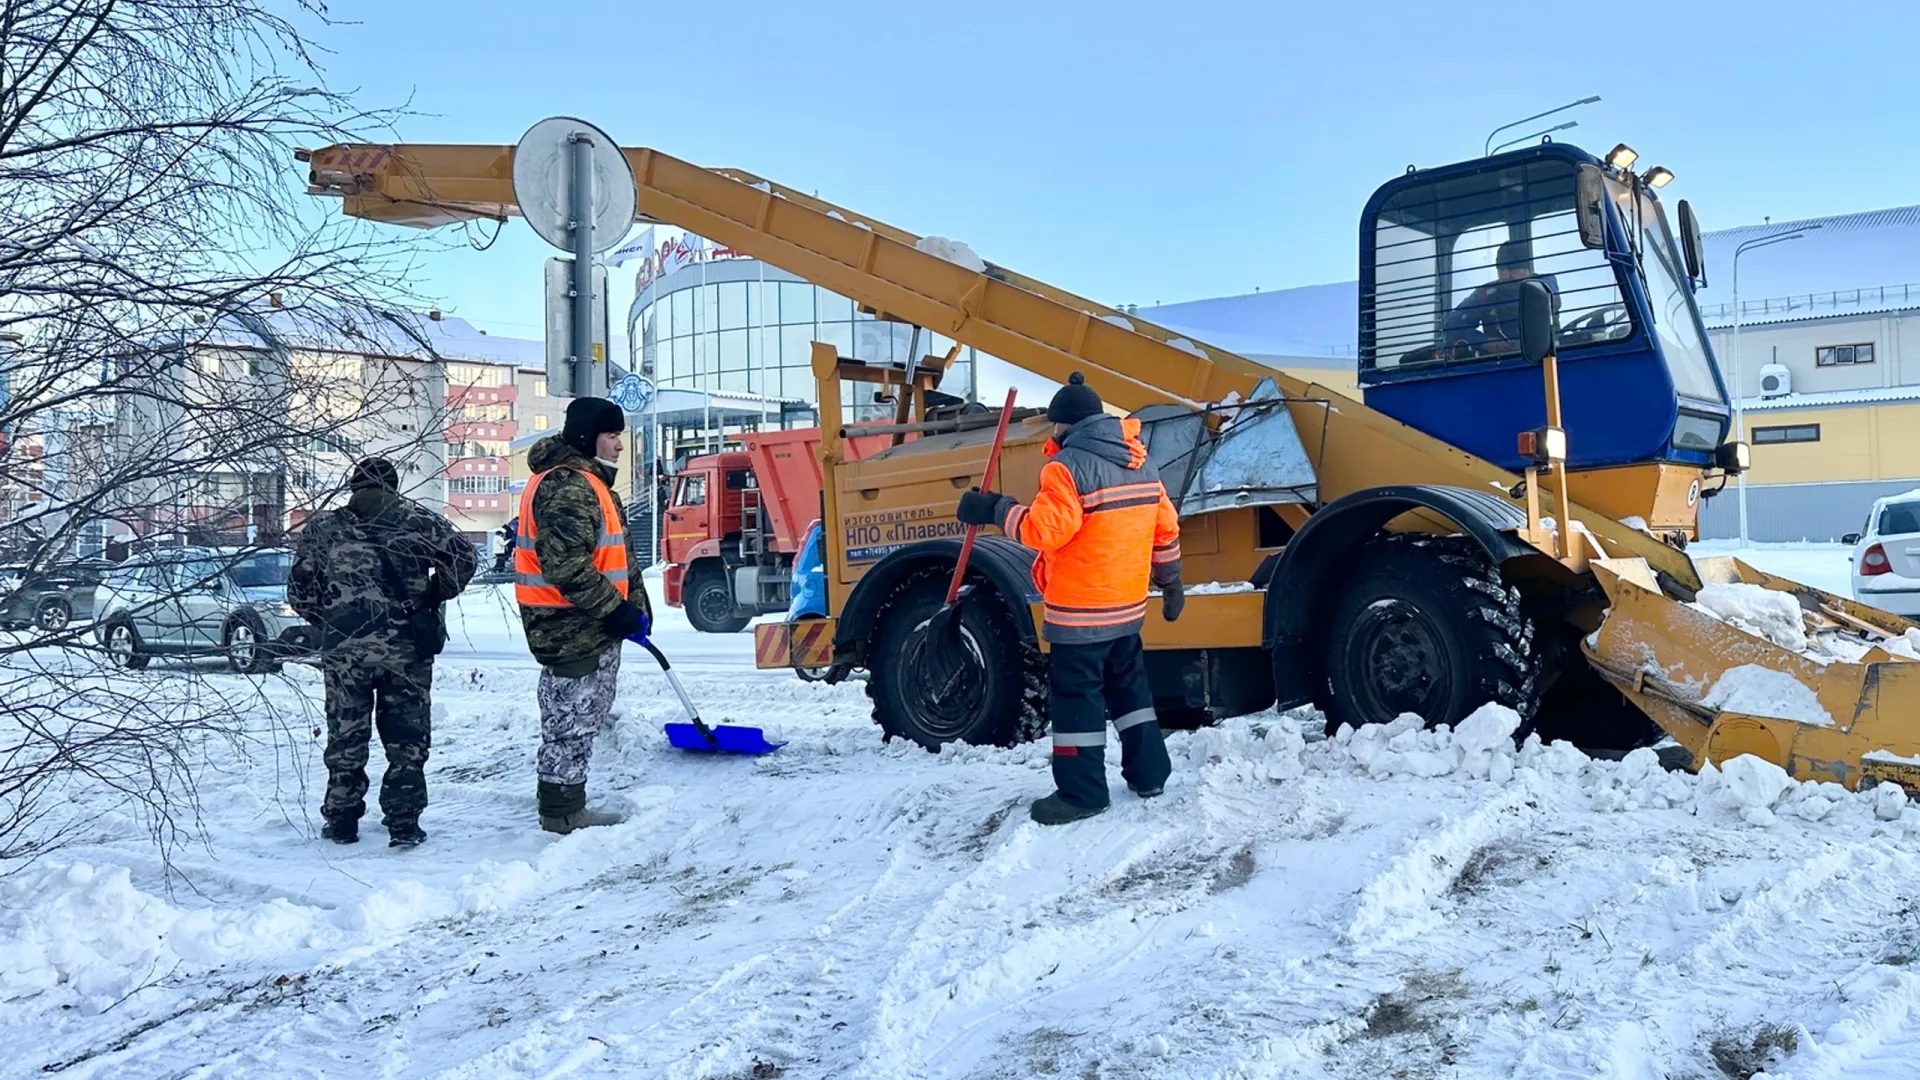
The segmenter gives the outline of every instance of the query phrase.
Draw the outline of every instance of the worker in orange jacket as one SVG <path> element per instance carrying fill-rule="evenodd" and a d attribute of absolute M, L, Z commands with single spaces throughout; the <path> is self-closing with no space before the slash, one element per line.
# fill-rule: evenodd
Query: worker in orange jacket
<path fill-rule="evenodd" d="M 1039 552 L 1031 573 L 1044 598 L 1043 637 L 1050 643 L 1049 700 L 1055 793 L 1031 804 L 1031 817 L 1042 824 L 1062 824 L 1098 814 L 1110 805 L 1104 757 L 1108 719 L 1120 735 L 1123 777 L 1134 794 L 1147 799 L 1161 794 L 1172 768 L 1155 714 L 1140 637 L 1151 583 L 1161 587 L 1163 618 L 1175 622 L 1184 606 L 1177 515 L 1139 437 L 1139 421 L 1108 416 L 1098 395 L 1077 371 L 1050 402 L 1047 416 L 1055 425 L 1035 500 L 1027 506 L 1006 495 L 975 489 L 962 495 L 957 514 L 962 523 L 999 526 L 1007 536 Z"/>

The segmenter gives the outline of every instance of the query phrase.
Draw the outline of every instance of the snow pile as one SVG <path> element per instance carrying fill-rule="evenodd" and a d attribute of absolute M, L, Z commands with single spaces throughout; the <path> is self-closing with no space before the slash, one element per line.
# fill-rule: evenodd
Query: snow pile
<path fill-rule="evenodd" d="M 73 863 L 15 877 L 0 890 L 0 1002 L 24 999 L 64 984 L 97 1012 L 134 991 L 150 978 L 166 976 L 179 966 L 210 967 L 245 959 L 258 959 L 324 943 L 312 910 L 277 899 L 261 905 L 186 911 L 136 889 L 126 868 Z"/>
<path fill-rule="evenodd" d="M 937 236 L 926 236 L 918 240 L 915 245 L 916 249 L 977 273 L 984 273 L 988 266 L 966 243 Z"/>
<path fill-rule="evenodd" d="M 1519 716 L 1507 707 L 1489 703 L 1461 721 L 1456 731 L 1443 726 L 1428 730 L 1418 715 L 1407 713 L 1386 725 L 1369 725 L 1355 731 L 1343 726 L 1330 742 L 1371 777 L 1408 776 L 1430 778 L 1459 774 L 1470 779 L 1487 779 L 1504 784 L 1513 774 L 1517 758 L 1512 739 L 1520 724 Z"/>
<path fill-rule="evenodd" d="M 1116 313 L 1099 316 L 1101 321 L 1129 331 L 1136 331 L 1135 324 L 1129 319 Z"/>
<path fill-rule="evenodd" d="M 510 907 L 552 881 L 574 855 L 579 845 L 552 845 L 535 863 L 483 861 L 453 888 L 439 888 L 414 879 L 400 879 L 338 909 L 303 905 L 279 898 L 262 903 L 203 908 L 181 908 L 136 887 L 126 866 L 47 865 L 36 873 L 21 874 L 0 886 L 0 1003 L 25 999 L 62 987 L 89 1010 L 103 1009 L 156 979 L 183 971 L 204 971 L 238 962 L 272 960 L 298 950 L 347 948 L 390 941 L 425 925 Z"/>
<path fill-rule="evenodd" d="M 1175 337 L 1164 342 L 1169 346 L 1192 355 L 1205 359 L 1209 358 L 1207 353 L 1193 342 L 1183 337 Z"/>
<path fill-rule="evenodd" d="M 1813 690 L 1789 674 L 1749 663 L 1730 669 L 1717 681 L 1702 700 L 1703 705 L 1720 710 L 1756 716 L 1828 726 L 1833 724 L 1833 718 L 1819 702 Z"/>
<path fill-rule="evenodd" d="M 1913 660 L 1920 660 L 1920 629 L 1909 628 L 1902 636 L 1890 639 L 1883 643 L 1883 647 L 1891 654 Z"/>
<path fill-rule="evenodd" d="M 1304 774 L 1305 740 L 1299 731 L 1286 724 L 1224 724 L 1194 730 L 1187 746 L 1188 762 L 1202 774 L 1204 783 L 1219 784 L 1252 781 L 1281 782 L 1295 779 Z"/>
<path fill-rule="evenodd" d="M 1795 652 L 1805 652 L 1809 645 L 1798 600 L 1789 594 L 1746 583 L 1717 583 L 1707 585 L 1698 592 L 1693 607 L 1721 621 Z"/>
<path fill-rule="evenodd" d="M 1257 586 L 1250 582 L 1241 581 L 1239 582 L 1207 582 L 1187 587 L 1184 591 L 1187 596 L 1243 593 L 1259 591 Z"/>

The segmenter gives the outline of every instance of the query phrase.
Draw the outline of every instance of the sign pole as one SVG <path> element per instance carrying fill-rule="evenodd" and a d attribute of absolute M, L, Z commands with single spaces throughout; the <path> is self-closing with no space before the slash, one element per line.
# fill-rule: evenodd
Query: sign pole
<path fill-rule="evenodd" d="M 570 226 L 573 258 L 573 279 L 571 320 L 573 364 L 572 394 L 576 397 L 592 396 L 594 363 L 593 348 L 593 185 L 592 174 L 593 144 L 590 135 L 576 131 L 569 138 L 572 153 L 571 220 Z"/>

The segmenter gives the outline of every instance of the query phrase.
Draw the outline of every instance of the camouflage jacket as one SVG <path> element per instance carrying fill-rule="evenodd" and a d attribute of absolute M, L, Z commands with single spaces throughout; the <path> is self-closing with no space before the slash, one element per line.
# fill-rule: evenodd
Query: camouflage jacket
<path fill-rule="evenodd" d="M 542 577 L 562 594 L 572 607 L 521 607 L 521 616 L 529 648 L 534 658 L 563 677 L 577 677 L 592 672 L 600 655 L 620 642 L 602 626 L 602 619 L 618 606 L 621 595 L 592 564 L 602 529 L 600 502 L 582 473 L 592 470 L 609 488 L 624 531 L 627 522 L 623 504 L 614 486 L 616 475 L 612 469 L 574 449 L 555 435 L 538 441 L 529 452 L 529 468 L 536 473 L 553 470 L 538 486 L 530 509 Z M 650 604 L 641 578 L 639 561 L 632 556 L 633 538 L 629 533 L 629 600 L 651 616 Z"/>
<path fill-rule="evenodd" d="M 433 611 L 463 591 L 476 570 L 476 549 L 444 518 L 388 490 L 372 489 L 354 493 L 345 507 L 315 515 L 300 532 L 288 581 L 288 602 L 298 614 L 321 630 L 323 653 L 368 662 L 403 663 L 419 655 L 407 618 L 412 612 Z"/>

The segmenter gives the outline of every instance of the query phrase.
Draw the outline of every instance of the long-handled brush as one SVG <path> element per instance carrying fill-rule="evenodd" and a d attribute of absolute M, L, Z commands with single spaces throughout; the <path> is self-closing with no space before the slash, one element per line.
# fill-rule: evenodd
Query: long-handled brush
<path fill-rule="evenodd" d="M 971 524 L 967 526 L 943 608 L 931 617 L 927 627 L 929 640 L 935 640 L 934 635 L 944 635 L 953 645 L 959 641 L 959 620 L 958 616 L 960 595 L 969 560 L 980 526 Z M 981 490 L 991 490 L 997 471 L 1006 434 L 1015 404 L 1016 391 L 1009 387 L 982 479 Z"/>

